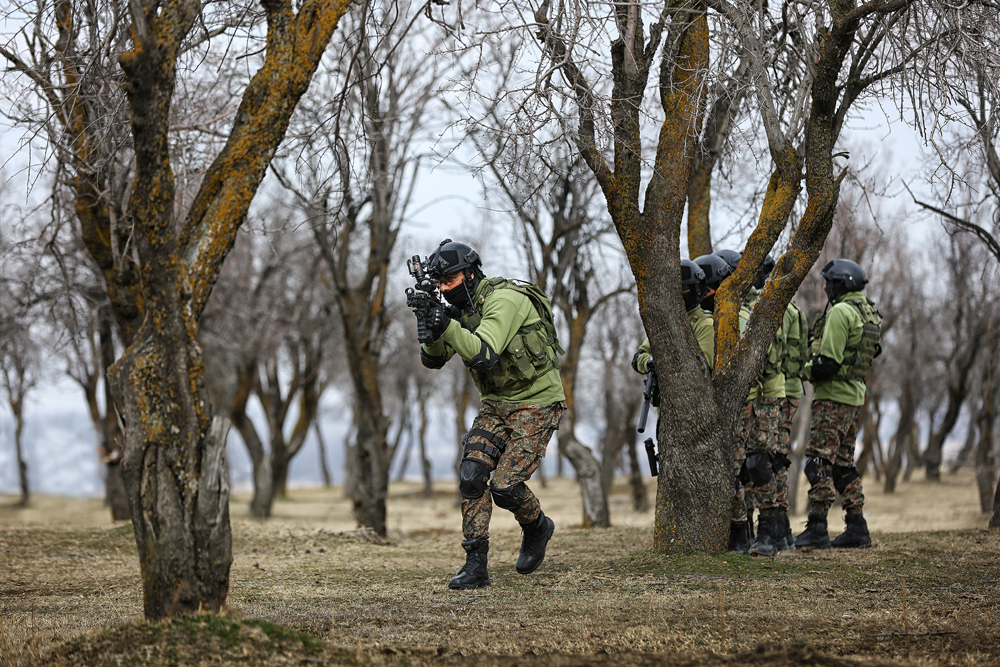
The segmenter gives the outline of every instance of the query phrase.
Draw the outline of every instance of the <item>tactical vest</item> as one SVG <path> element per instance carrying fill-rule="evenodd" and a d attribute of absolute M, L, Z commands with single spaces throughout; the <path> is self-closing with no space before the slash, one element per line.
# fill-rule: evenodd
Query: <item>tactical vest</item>
<path fill-rule="evenodd" d="M 483 302 L 498 289 L 511 289 L 527 297 L 541 319 L 534 323 L 521 326 L 503 351 L 499 351 L 500 359 L 489 372 L 469 368 L 474 382 L 481 394 L 493 394 L 503 391 L 517 391 L 528 387 L 537 379 L 554 368 L 558 370 L 560 366 L 558 356 L 565 353 L 559 344 L 550 301 L 536 285 L 498 277 L 484 278 L 479 295 L 475 300 L 476 307 L 473 313 L 462 316 L 463 326 L 474 332 L 481 322 Z"/>
<path fill-rule="evenodd" d="M 789 304 L 797 320 L 798 335 L 792 335 L 793 331 L 790 330 L 786 340 L 786 352 L 783 367 L 786 378 L 796 378 L 806 380 L 805 365 L 809 357 L 808 325 L 804 313 L 795 304 Z"/>
<path fill-rule="evenodd" d="M 880 342 L 881 316 L 871 299 L 851 299 L 843 301 L 852 305 L 860 314 L 863 324 L 861 339 L 854 348 L 845 350 L 844 357 L 839 370 L 833 379 L 840 380 L 864 380 L 873 360 L 881 350 Z M 809 354 L 814 357 L 819 354 L 821 346 L 826 317 L 826 312 L 815 323 Z"/>

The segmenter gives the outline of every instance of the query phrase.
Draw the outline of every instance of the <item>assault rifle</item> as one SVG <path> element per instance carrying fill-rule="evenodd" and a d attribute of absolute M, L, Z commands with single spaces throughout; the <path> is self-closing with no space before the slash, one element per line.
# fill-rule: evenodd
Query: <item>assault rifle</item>
<path fill-rule="evenodd" d="M 417 338 L 419 343 L 430 344 L 435 341 L 428 325 L 428 315 L 434 303 L 440 301 L 437 281 L 430 277 L 424 268 L 427 264 L 426 258 L 422 260 L 418 255 L 414 255 L 411 259 L 407 260 L 407 267 L 410 274 L 415 279 L 415 287 L 405 289 L 408 307 L 414 310 L 417 320 L 418 333 Z"/>
<path fill-rule="evenodd" d="M 644 432 L 647 421 L 649 409 L 651 404 L 655 407 L 659 405 L 660 400 L 657 376 L 654 369 L 650 369 L 646 376 L 643 393 L 643 401 L 637 430 L 640 434 Z M 650 472 L 653 477 L 658 476 L 658 456 L 656 452 L 656 445 L 652 438 L 647 438 L 644 443 L 650 468 Z"/>

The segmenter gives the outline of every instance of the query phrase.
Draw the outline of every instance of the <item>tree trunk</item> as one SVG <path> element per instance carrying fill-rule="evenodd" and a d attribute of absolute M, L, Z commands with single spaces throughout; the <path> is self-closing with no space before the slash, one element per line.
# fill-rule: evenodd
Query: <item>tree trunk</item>
<path fill-rule="evenodd" d="M 328 488 L 332 486 L 332 480 L 327 459 L 325 443 L 318 418 L 313 424 L 315 433 L 317 438 L 317 442 L 319 461 L 324 488 Z"/>
<path fill-rule="evenodd" d="M 125 445 L 122 467 L 129 499 L 143 583 L 145 616 L 149 621 L 204 610 L 218 611 L 227 599 L 232 555 L 229 516 L 229 490 L 225 446 L 229 423 L 222 417 L 211 418 L 199 343 L 188 334 L 198 328 L 184 318 L 179 307 L 172 312 L 154 309 L 151 303 L 148 317 L 127 350 L 108 372 L 125 427 Z"/>
<path fill-rule="evenodd" d="M 789 448 L 789 457 L 791 461 L 788 473 L 788 514 L 797 514 L 797 504 L 799 483 L 802 476 L 804 452 L 810 436 L 811 406 L 814 392 L 811 383 L 803 383 L 804 389 L 797 411 L 793 418 L 792 431 L 792 436 Z"/>
<path fill-rule="evenodd" d="M 636 444 L 634 438 L 628 441 L 627 447 L 629 466 L 629 478 L 632 495 L 632 505 L 634 510 L 638 512 L 645 512 L 649 510 L 650 506 L 646 491 L 644 480 L 644 474 L 638 461 Z"/>
<path fill-rule="evenodd" d="M 423 497 L 429 499 L 433 497 L 433 473 L 432 464 L 427 454 L 426 437 L 429 419 L 428 421 L 426 398 L 425 394 L 421 391 L 418 395 L 420 420 L 418 428 L 418 434 L 419 450 L 421 459 L 424 485 L 423 493 Z"/>
<path fill-rule="evenodd" d="M 24 425 L 23 408 L 23 400 L 19 397 L 11 397 L 9 402 L 15 421 L 14 436 L 19 478 L 20 492 L 20 498 L 18 504 L 21 507 L 26 507 L 30 501 L 30 492 L 27 471 L 27 463 L 24 455 L 23 442 L 23 429 Z"/>
<path fill-rule="evenodd" d="M 113 521 L 123 521 L 131 519 L 128 497 L 121 469 L 122 447 L 122 434 L 114 405 L 114 400 L 108 379 L 107 371 L 115 361 L 114 340 L 112 330 L 112 316 L 107 308 L 101 308 L 98 314 L 98 320 L 101 367 L 104 390 L 104 415 L 100 420 L 99 429 L 102 447 L 106 458 L 106 504 L 110 507 Z"/>
<path fill-rule="evenodd" d="M 975 450 L 977 433 L 975 422 L 975 416 L 979 411 L 970 408 L 970 418 L 965 441 L 962 448 L 954 460 L 949 467 L 949 474 L 956 474 L 966 463 Z"/>
<path fill-rule="evenodd" d="M 884 488 L 886 493 L 893 493 L 896 489 L 897 480 L 902 467 L 904 453 L 908 448 L 912 433 L 916 409 L 915 383 L 912 378 L 907 378 L 903 385 L 900 406 L 900 415 L 896 431 L 890 442 L 890 453 L 885 472 L 885 483 Z"/>
<path fill-rule="evenodd" d="M 610 520 L 607 500 L 602 483 L 601 468 L 592 452 L 576 440 L 571 428 L 557 431 L 558 450 L 570 461 L 577 474 L 577 480 L 580 486 L 582 500 L 583 528 L 606 528 L 610 526 Z"/>
<path fill-rule="evenodd" d="M 1000 483 L 999 481 L 993 498 L 992 511 L 988 527 L 991 528 L 1000 528 Z"/>

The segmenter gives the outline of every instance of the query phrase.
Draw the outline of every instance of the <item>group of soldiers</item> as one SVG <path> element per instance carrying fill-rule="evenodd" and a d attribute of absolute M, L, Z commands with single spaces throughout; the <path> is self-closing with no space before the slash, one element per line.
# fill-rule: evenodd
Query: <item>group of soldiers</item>
<path fill-rule="evenodd" d="M 803 312 L 791 303 L 741 415 L 734 465 L 734 491 L 730 549 L 746 553 L 769 555 L 796 547 L 869 547 L 860 478 L 853 465 L 854 438 L 865 393 L 864 375 L 877 353 L 880 318 L 872 303 L 861 294 L 867 279 L 858 264 L 844 259 L 832 261 L 822 271 L 830 304 L 814 328 L 810 345 Z M 492 585 L 488 570 L 489 528 L 493 505 L 512 512 L 522 529 L 522 543 L 515 567 L 518 573 L 529 574 L 540 566 L 555 528 L 526 483 L 541 463 L 551 436 L 558 428 L 566 403 L 559 370 L 560 348 L 550 302 L 536 285 L 483 274 L 481 256 L 467 244 L 445 239 L 426 261 L 428 281 L 443 298 L 407 298 L 417 317 L 422 365 L 437 370 L 456 354 L 462 358 L 480 394 L 481 408 L 470 430 L 463 437 L 459 478 L 465 563 L 448 585 L 453 589 L 472 589 Z M 733 273 L 741 255 L 733 250 L 682 261 L 681 291 L 690 321 L 709 368 L 714 365 L 714 294 L 723 280 Z M 805 378 L 815 386 L 811 439 L 807 448 L 805 472 L 810 482 L 808 525 L 793 541 L 787 516 L 787 459 L 791 423 Z M 835 498 L 834 489 L 843 496 L 848 530 L 832 542 L 827 534 L 826 515 Z M 739 313 L 742 330 L 774 263 L 769 256 L 755 287 L 748 294 Z M 643 374 L 654 370 L 648 339 L 633 360 L 633 367 Z M 759 511 L 756 537 L 751 541 L 752 511 Z"/>
<path fill-rule="evenodd" d="M 863 511 L 864 499 L 860 476 L 854 465 L 854 446 L 866 391 L 865 378 L 874 358 L 881 352 L 880 335 L 881 318 L 873 302 L 862 294 L 868 279 L 860 266 L 851 260 L 839 259 L 829 262 L 821 271 L 828 303 L 811 330 L 802 311 L 794 302 L 790 302 L 740 414 L 736 436 L 733 476 L 734 484 L 729 545 L 730 551 L 768 556 L 798 548 L 856 548 L 872 545 Z M 732 249 L 681 261 L 681 290 L 695 336 L 710 368 L 714 366 L 714 324 L 715 294 L 722 282 L 736 270 L 742 254 Z M 803 392 L 803 380 L 814 384 L 809 440 L 805 450 L 805 474 L 809 482 L 807 527 L 793 540 L 788 513 L 788 474 L 792 422 Z M 742 334 L 775 263 L 768 254 L 754 285 L 742 300 L 738 323 Z M 846 531 L 831 541 L 826 518 L 839 492 L 846 515 Z M 632 367 L 640 373 L 655 372 L 647 338 L 633 358 Z M 752 531 L 754 510 L 758 513 L 756 535 Z"/>

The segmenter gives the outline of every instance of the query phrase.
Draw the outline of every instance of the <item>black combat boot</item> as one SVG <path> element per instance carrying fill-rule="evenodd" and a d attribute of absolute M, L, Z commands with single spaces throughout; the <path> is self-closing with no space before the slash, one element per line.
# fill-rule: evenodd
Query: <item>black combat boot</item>
<path fill-rule="evenodd" d="M 871 540 L 865 517 L 860 513 L 846 513 L 846 531 L 832 540 L 831 545 L 834 548 L 867 548 L 871 546 Z"/>
<path fill-rule="evenodd" d="M 751 546 L 749 526 L 745 520 L 740 522 L 731 522 L 731 526 L 728 551 L 744 554 L 749 554 L 750 544 Z"/>
<path fill-rule="evenodd" d="M 757 536 L 750 548 L 750 555 L 774 556 L 777 552 L 778 546 L 777 541 L 781 531 L 779 527 L 781 523 L 779 515 L 770 514 L 766 515 L 761 513 L 758 520 Z"/>
<path fill-rule="evenodd" d="M 542 562 L 545 556 L 546 546 L 554 531 L 554 525 L 553 521 L 540 512 L 539 516 L 534 522 L 527 524 L 521 524 L 523 535 L 520 553 L 516 565 L 516 571 L 521 574 L 527 574 L 533 572 Z"/>
<path fill-rule="evenodd" d="M 485 539 L 473 539 L 461 542 L 463 547 L 467 553 L 467 559 L 465 564 L 460 570 L 457 576 L 451 579 L 449 583 L 449 589 L 474 589 L 492 585 L 487 569 L 489 541 Z"/>
<path fill-rule="evenodd" d="M 789 519 L 787 513 L 783 511 L 780 515 L 780 520 L 781 536 L 778 542 L 778 552 L 784 552 L 791 551 L 795 549 L 794 541 L 792 537 Z"/>
<path fill-rule="evenodd" d="M 795 548 L 830 549 L 830 541 L 828 532 L 826 515 L 816 514 L 809 514 L 807 523 L 806 530 L 794 539 Z"/>

